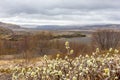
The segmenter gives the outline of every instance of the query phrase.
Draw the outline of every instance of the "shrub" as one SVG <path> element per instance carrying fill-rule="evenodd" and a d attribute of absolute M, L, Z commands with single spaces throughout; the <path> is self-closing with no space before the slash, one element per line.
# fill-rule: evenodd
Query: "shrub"
<path fill-rule="evenodd" d="M 69 42 L 66 42 L 65 45 L 67 50 L 67 54 L 66 55 L 63 59 L 59 57 L 60 55 L 58 54 L 55 59 L 50 60 L 47 55 L 44 55 L 43 60 L 44 58 L 43 65 L 42 63 L 38 65 L 28 66 L 24 67 L 16 66 L 14 68 L 10 68 L 4 69 L 0 68 L 0 72 L 2 73 L 6 73 L 11 74 L 10 80 L 120 80 L 120 55 L 116 53 L 119 53 L 119 50 L 115 49 L 114 51 L 111 47 L 108 53 L 106 54 L 99 55 L 99 48 L 96 49 L 96 53 L 95 51 L 91 56 L 87 55 L 84 56 L 80 55 L 78 56 L 80 57 L 70 58 L 74 52 L 70 47 L 69 44 Z"/>
<path fill-rule="evenodd" d="M 116 30 L 106 29 L 102 30 L 97 30 L 97 31 L 93 33 L 93 41 L 96 45 L 98 47 L 102 50 L 108 50 L 110 48 L 117 48 L 119 44 L 120 40 L 120 31 Z"/>

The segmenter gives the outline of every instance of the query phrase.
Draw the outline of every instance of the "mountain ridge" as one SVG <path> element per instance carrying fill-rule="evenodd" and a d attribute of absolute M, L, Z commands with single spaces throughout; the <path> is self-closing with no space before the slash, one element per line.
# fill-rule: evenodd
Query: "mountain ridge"
<path fill-rule="evenodd" d="M 107 28 L 112 29 L 120 29 L 120 24 L 102 24 L 98 25 L 62 25 L 64 26 L 60 25 L 46 25 L 38 26 L 34 28 L 31 29 L 44 30 L 73 30 L 71 29 L 75 30 L 73 29 L 84 30 L 90 30 L 103 29 L 109 29 Z"/>
<path fill-rule="evenodd" d="M 14 24 L 8 23 L 0 22 L 0 27 L 11 29 L 20 29 L 21 27 L 21 26 Z"/>

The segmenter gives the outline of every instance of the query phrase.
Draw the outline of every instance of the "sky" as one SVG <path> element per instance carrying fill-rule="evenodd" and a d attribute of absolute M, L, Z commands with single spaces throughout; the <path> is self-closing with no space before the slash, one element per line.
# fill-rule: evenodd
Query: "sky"
<path fill-rule="evenodd" d="M 0 21 L 3 22 L 13 23 L 21 25 L 78 25 L 95 24 L 119 24 L 120 22 L 120 0 L 0 0 Z"/>

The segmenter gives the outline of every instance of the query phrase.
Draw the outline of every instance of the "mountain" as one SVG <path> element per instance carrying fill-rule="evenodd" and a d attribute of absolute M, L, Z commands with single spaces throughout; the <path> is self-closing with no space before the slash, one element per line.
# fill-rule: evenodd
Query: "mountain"
<path fill-rule="evenodd" d="M 93 24 L 89 25 L 23 25 L 22 27 L 18 25 L 14 24 L 0 22 L 0 27 L 9 29 L 17 31 L 21 31 L 34 30 L 93 30 L 107 28 L 111 29 L 109 28 L 114 29 L 120 29 L 120 24 L 101 24 L 91 25 Z"/>
<path fill-rule="evenodd" d="M 75 25 L 41 25 L 37 26 L 31 29 L 40 30 L 63 30 L 74 29 L 82 27 L 83 26 Z"/>
<path fill-rule="evenodd" d="M 39 30 L 90 30 L 103 29 L 105 28 L 106 30 L 106 28 L 111 29 L 120 29 L 120 24 L 103 24 L 99 25 L 44 25 L 38 26 L 32 29 Z"/>
<path fill-rule="evenodd" d="M 120 29 L 120 24 L 102 24 L 98 25 L 89 25 L 78 28 L 79 29 L 91 30 L 102 29 Z"/>
<path fill-rule="evenodd" d="M 21 27 L 19 25 L 7 23 L 0 22 L 0 27 L 4 28 L 13 29 L 20 29 Z"/>

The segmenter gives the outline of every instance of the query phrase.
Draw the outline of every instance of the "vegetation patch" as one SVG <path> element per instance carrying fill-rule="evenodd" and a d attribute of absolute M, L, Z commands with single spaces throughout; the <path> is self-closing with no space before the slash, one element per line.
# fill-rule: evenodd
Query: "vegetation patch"
<path fill-rule="evenodd" d="M 87 55 L 84 56 L 80 55 L 78 57 L 72 58 L 70 57 L 74 54 L 74 50 L 71 49 L 69 45 L 69 42 L 66 42 L 65 44 L 67 51 L 66 56 L 64 58 L 60 58 L 60 54 L 57 54 L 55 59 L 49 59 L 47 55 L 44 55 L 43 59 L 45 60 L 40 64 L 36 66 L 28 66 L 24 67 L 20 66 L 16 66 L 13 68 L 0 68 L 0 73 L 5 74 L 3 75 L 7 74 L 9 76 L 9 80 L 49 80 L 47 79 L 52 80 L 120 80 L 120 59 L 119 50 L 115 49 L 115 50 L 111 48 L 110 49 L 106 54 L 101 54 L 100 56 L 100 51 L 98 47 L 96 50 L 91 56 Z M 7 75 L 6 78 L 7 80 Z"/>
<path fill-rule="evenodd" d="M 81 37 L 86 37 L 86 35 L 79 32 L 76 32 L 72 34 L 66 34 L 54 36 L 54 38 L 68 38 Z"/>

